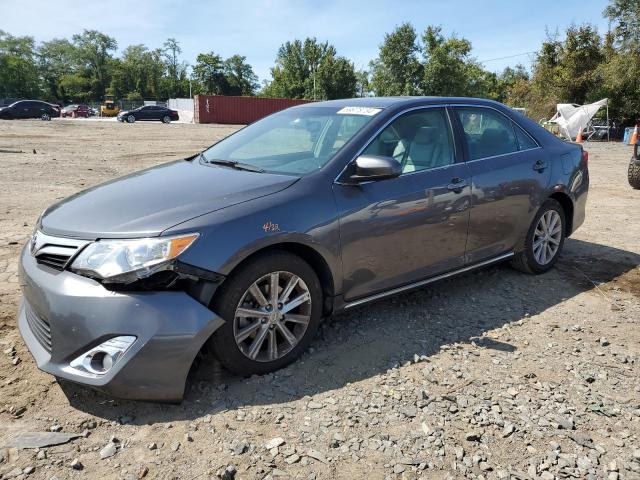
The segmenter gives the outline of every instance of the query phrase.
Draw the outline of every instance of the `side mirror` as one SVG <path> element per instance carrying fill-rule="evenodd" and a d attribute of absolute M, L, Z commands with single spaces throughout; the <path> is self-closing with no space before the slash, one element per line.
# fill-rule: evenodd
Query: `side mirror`
<path fill-rule="evenodd" d="M 402 173 L 400 163 L 391 157 L 381 156 L 361 155 L 353 162 L 354 170 L 350 178 L 354 182 L 358 182 L 389 179 L 397 177 Z"/>

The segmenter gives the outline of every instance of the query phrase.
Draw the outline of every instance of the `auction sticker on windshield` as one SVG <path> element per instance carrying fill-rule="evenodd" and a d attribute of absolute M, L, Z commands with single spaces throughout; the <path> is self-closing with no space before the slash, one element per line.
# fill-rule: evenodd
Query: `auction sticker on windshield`
<path fill-rule="evenodd" d="M 359 115 L 372 116 L 376 114 L 382 110 L 380 108 L 362 107 L 345 107 L 340 110 L 336 113 L 338 114 L 349 115 L 347 114 L 354 115 Z"/>

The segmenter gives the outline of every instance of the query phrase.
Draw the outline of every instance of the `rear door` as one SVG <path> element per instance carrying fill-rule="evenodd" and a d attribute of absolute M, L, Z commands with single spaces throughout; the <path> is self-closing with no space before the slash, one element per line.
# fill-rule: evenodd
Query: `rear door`
<path fill-rule="evenodd" d="M 471 177 L 471 206 L 466 254 L 467 263 L 475 263 L 511 251 L 521 242 L 529 227 L 532 218 L 540 205 L 549 182 L 551 169 L 545 152 L 526 131 L 498 110 L 490 107 L 468 106 L 457 106 L 455 115 L 459 130 L 464 140 L 467 160 Z"/>
<path fill-rule="evenodd" d="M 29 104 L 29 115 L 28 113 L 29 118 L 39 118 L 45 113 L 50 113 L 48 106 L 44 102 L 36 101 L 30 101 Z"/>
<path fill-rule="evenodd" d="M 433 275 L 460 267 L 464 264 L 464 258 L 469 210 L 470 182 L 466 164 L 457 155 L 448 113 L 444 107 L 426 107 L 409 111 L 395 119 L 370 142 L 361 154 L 392 157 L 401 164 L 403 173 L 398 178 L 365 182 L 356 185 L 339 182 L 334 183 L 334 194 L 340 215 L 340 227 L 344 280 L 344 299 L 349 301 L 413 283 Z"/>
<path fill-rule="evenodd" d="M 145 108 L 144 106 L 145 112 L 145 119 L 148 120 L 156 120 L 160 119 L 161 109 L 161 107 L 155 106 L 146 106 Z"/>

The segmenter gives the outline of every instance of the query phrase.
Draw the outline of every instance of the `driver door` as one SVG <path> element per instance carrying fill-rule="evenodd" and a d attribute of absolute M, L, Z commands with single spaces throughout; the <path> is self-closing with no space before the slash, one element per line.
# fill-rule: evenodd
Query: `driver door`
<path fill-rule="evenodd" d="M 336 182 L 333 189 L 340 216 L 340 227 L 344 282 L 344 298 L 347 302 L 393 288 L 410 284 L 428 277 L 463 266 L 470 205 L 470 181 L 467 166 L 456 154 L 454 139 L 448 113 L 445 107 L 426 107 L 405 113 L 393 121 L 368 144 L 361 154 L 392 157 L 401 164 L 402 174 L 397 178 L 352 184 Z"/>
<path fill-rule="evenodd" d="M 155 107 L 149 106 L 143 106 L 138 113 L 137 118 L 139 120 L 150 120 L 152 116 L 153 111 L 151 109 Z"/>

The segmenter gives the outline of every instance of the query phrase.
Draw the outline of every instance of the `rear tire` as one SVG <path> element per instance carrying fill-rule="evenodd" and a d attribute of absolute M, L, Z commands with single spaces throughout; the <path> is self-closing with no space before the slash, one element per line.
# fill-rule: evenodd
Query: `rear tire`
<path fill-rule="evenodd" d="M 632 160 L 629 165 L 628 172 L 628 181 L 631 187 L 635 189 L 640 190 L 640 164 L 636 163 Z"/>
<path fill-rule="evenodd" d="M 166 124 L 169 124 L 171 122 L 171 118 L 167 115 L 166 115 L 162 118 L 162 122 Z"/>
<path fill-rule="evenodd" d="M 238 375 L 247 376 L 272 372 L 290 364 L 302 354 L 313 340 L 321 319 L 323 297 L 321 285 L 315 271 L 301 258 L 287 252 L 271 252 L 251 260 L 225 280 L 216 293 L 210 307 L 226 321 L 214 334 L 210 341 L 213 353 L 226 369 Z M 272 284 L 277 285 L 275 297 L 270 294 Z M 309 298 L 295 306 L 294 299 Z M 250 314 L 257 311 L 264 312 L 257 315 Z M 294 286 L 289 289 L 289 284 L 295 282 Z"/>
<path fill-rule="evenodd" d="M 549 270 L 553 267 L 561 253 L 564 243 L 566 232 L 566 221 L 564 209 L 555 199 L 548 199 L 543 204 L 534 218 L 525 238 L 524 244 L 511 261 L 511 266 L 520 271 L 530 274 L 540 274 Z M 545 224 L 550 228 L 545 230 Z"/>

